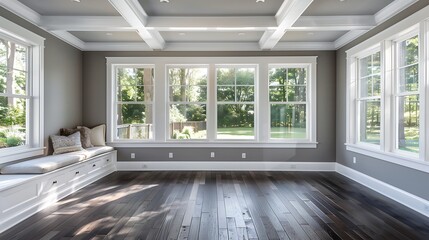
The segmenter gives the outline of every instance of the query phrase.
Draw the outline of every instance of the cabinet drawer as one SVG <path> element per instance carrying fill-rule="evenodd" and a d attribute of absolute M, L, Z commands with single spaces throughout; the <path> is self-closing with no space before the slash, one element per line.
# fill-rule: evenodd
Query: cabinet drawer
<path fill-rule="evenodd" d="M 63 187 L 71 178 L 71 173 L 67 171 L 68 172 L 64 172 L 61 174 L 56 174 L 56 175 L 49 178 L 45 181 L 42 181 L 41 188 L 42 194 L 47 193 L 53 191 L 57 191 L 61 190 L 59 188 Z"/>
<path fill-rule="evenodd" d="M 81 166 L 74 168 L 69 171 L 70 176 L 70 182 L 76 181 L 81 178 L 85 176 L 86 175 L 88 171 L 88 167 L 86 165 L 82 165 L 84 166 Z"/>

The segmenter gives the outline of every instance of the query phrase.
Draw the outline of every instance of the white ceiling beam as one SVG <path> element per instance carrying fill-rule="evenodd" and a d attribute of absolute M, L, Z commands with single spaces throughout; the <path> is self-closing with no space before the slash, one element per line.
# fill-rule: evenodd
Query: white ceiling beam
<path fill-rule="evenodd" d="M 376 24 L 378 25 L 392 17 L 409 6 L 414 3 L 418 1 L 419 0 L 396 0 L 391 3 L 376 13 L 374 16 Z"/>
<path fill-rule="evenodd" d="M 361 30 L 367 30 L 372 28 L 376 26 L 374 16 L 370 15 L 356 15 L 352 16 L 301 16 L 294 24 L 289 30 L 300 31 L 338 31 Z"/>
<path fill-rule="evenodd" d="M 119 16 L 41 16 L 41 26 L 48 30 L 76 31 L 126 31 L 135 30 L 123 17 Z"/>
<path fill-rule="evenodd" d="M 338 49 L 344 46 L 357 38 L 367 32 L 369 31 L 367 30 L 354 30 L 347 32 L 347 33 L 337 39 L 334 43 L 335 49 Z"/>
<path fill-rule="evenodd" d="M 160 50 L 164 48 L 165 42 L 161 35 L 157 31 L 151 30 L 146 29 L 147 19 L 147 15 L 144 10 L 139 3 L 138 0 L 108 0 L 112 5 L 122 16 L 131 26 L 135 28 L 140 36 L 147 44 L 151 48 L 155 50 Z"/>
<path fill-rule="evenodd" d="M 152 50 L 146 43 L 142 42 L 86 42 L 85 45 L 85 50 L 88 51 L 152 51 Z"/>
<path fill-rule="evenodd" d="M 276 30 L 272 31 L 270 30 L 265 32 L 261 38 L 259 42 L 260 48 L 264 50 L 267 49 L 271 49 L 277 44 L 284 34 L 286 30 L 292 26 L 313 1 L 314 0 L 285 0 L 276 15 L 276 18 L 278 26 Z"/>
<path fill-rule="evenodd" d="M 66 31 L 57 30 L 55 31 L 51 31 L 52 35 L 53 34 L 62 40 L 77 48 L 81 50 L 84 50 L 85 48 L 85 42 L 84 42 L 70 33 Z"/>

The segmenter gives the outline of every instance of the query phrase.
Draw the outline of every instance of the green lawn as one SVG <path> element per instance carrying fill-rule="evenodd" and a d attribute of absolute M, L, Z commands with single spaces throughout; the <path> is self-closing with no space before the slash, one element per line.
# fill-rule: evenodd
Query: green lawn
<path fill-rule="evenodd" d="M 254 135 L 254 128 L 246 127 L 239 128 L 218 128 L 218 138 L 221 139 L 252 139 Z M 276 127 L 271 127 L 271 139 L 299 138 L 298 139 L 306 138 L 306 128 L 296 128 Z"/>

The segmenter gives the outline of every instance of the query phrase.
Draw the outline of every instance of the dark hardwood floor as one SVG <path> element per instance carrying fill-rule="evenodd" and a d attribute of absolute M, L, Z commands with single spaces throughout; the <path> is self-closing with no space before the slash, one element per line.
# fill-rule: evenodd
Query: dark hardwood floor
<path fill-rule="evenodd" d="M 55 205 L 38 213 L 0 235 L 0 239 L 150 239 L 198 239 L 202 240 L 221 239 L 399 239 L 429 239 L 429 219 L 395 202 L 336 173 L 288 172 L 116 172 L 60 201 Z"/>

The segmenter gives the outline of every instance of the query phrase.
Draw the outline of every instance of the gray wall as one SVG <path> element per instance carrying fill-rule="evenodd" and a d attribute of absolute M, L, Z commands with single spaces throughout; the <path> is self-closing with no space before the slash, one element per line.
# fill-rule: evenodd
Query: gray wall
<path fill-rule="evenodd" d="M 37 27 L 23 19 L 0 7 L 0 15 L 5 18 L 45 38 L 44 67 L 44 94 L 45 98 L 44 111 L 45 124 L 44 128 L 45 142 L 45 146 L 47 146 L 47 140 L 49 135 L 58 133 L 59 128 L 66 127 L 74 127 L 82 123 L 82 52 L 55 37 L 49 33 Z"/>
<path fill-rule="evenodd" d="M 336 156 L 337 162 L 392 185 L 423 198 L 429 201 L 429 191 L 427 185 L 429 174 L 391 163 L 352 152 L 346 150 L 344 145 L 346 137 L 346 56 L 345 51 L 354 46 L 403 19 L 426 6 L 429 5 L 428 1 L 419 1 L 393 18 L 381 25 L 377 27 L 358 39 L 347 45 L 337 51 L 337 117 L 337 132 L 336 139 L 337 143 L 336 152 Z M 357 163 L 353 164 L 352 157 L 357 156 Z"/>
<path fill-rule="evenodd" d="M 106 122 L 106 57 L 159 56 L 173 57 L 214 56 L 318 56 L 317 63 L 317 139 L 319 143 L 317 149 L 244 149 L 232 148 L 228 149 L 202 148 L 173 148 L 118 148 L 118 161 L 132 161 L 129 154 L 132 152 L 136 153 L 136 160 L 155 161 L 164 161 L 168 160 L 168 152 L 174 152 L 175 160 L 198 161 L 226 161 L 230 160 L 241 161 L 241 152 L 247 152 L 247 156 L 246 161 L 286 161 L 309 162 L 331 162 L 335 161 L 335 62 L 336 60 L 334 51 L 322 51 L 310 52 L 83 52 L 83 62 L 84 66 L 83 77 L 84 84 L 83 91 L 83 124 L 91 126 Z M 211 150 L 216 152 L 216 158 L 209 158 Z"/>

